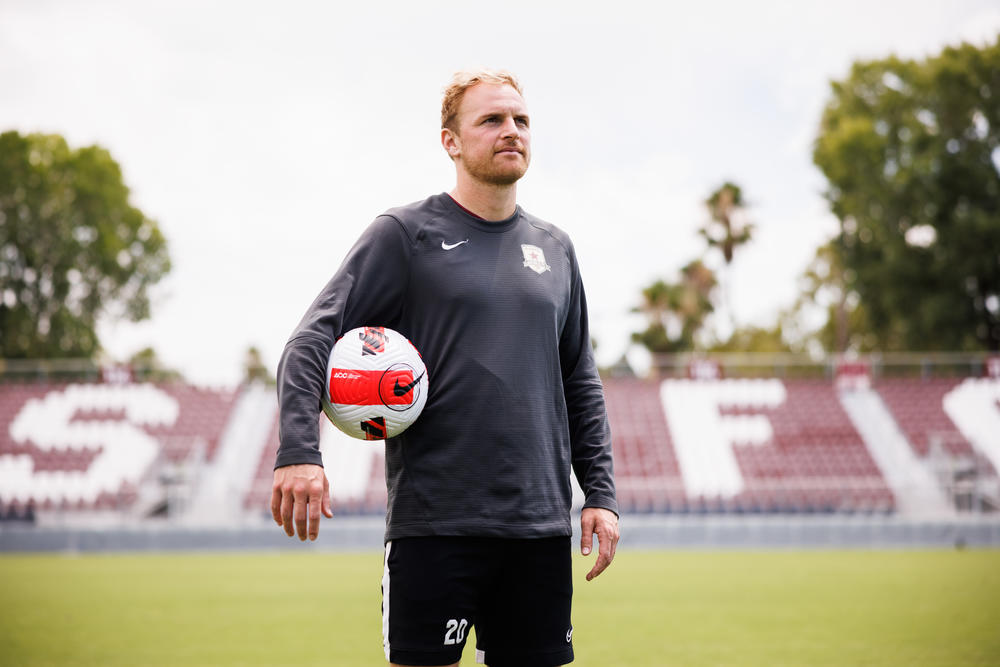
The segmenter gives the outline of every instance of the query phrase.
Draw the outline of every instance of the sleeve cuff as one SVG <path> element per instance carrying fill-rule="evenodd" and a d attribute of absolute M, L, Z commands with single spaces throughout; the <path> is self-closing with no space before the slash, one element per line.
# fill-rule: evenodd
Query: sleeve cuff
<path fill-rule="evenodd" d="M 616 500 L 617 499 L 599 496 L 588 498 L 583 506 L 584 509 L 589 508 L 597 508 L 609 510 L 621 518 Z"/>
<path fill-rule="evenodd" d="M 275 465 L 275 469 L 292 465 L 303 464 L 312 464 L 322 467 L 323 465 L 321 453 L 315 449 L 299 449 L 295 450 L 280 450 L 277 455 Z"/>

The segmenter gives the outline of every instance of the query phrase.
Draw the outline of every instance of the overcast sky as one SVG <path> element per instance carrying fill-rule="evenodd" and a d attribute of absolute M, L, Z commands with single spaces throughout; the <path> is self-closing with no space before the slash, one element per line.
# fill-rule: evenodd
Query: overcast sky
<path fill-rule="evenodd" d="M 629 332 L 644 326 L 631 311 L 643 286 L 660 277 L 673 279 L 678 268 L 704 252 L 696 230 L 707 218 L 701 201 L 727 179 L 742 185 L 758 234 L 734 262 L 732 299 L 737 323 L 769 324 L 797 295 L 796 279 L 836 226 L 821 195 L 825 182 L 810 158 L 830 79 L 845 77 L 853 60 L 889 56 L 922 57 L 964 40 L 983 45 L 1000 34 L 1000 6 L 995 0 L 836 2 L 387 2 L 383 3 L 87 0 L 0 0 L 0 129 L 61 134 L 75 147 L 100 143 L 121 165 L 135 205 L 158 222 L 169 243 L 175 269 L 155 290 L 154 318 L 142 324 L 103 323 L 101 342 L 118 359 L 149 345 L 196 383 L 234 384 L 247 346 L 258 345 L 273 370 L 289 333 L 364 227 L 383 210 L 452 188 L 455 172 L 439 143 L 440 92 L 455 69 L 479 65 L 512 69 L 522 80 L 533 126 L 533 164 L 518 189 L 521 206 L 567 230 L 575 241 L 585 281 L 600 362 L 610 363 L 625 351 Z"/>

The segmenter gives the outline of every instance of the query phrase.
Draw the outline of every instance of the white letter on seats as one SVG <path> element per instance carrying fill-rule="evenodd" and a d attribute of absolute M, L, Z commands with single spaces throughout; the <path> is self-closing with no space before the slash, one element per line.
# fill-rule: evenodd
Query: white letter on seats
<path fill-rule="evenodd" d="M 943 409 L 972 446 L 989 459 L 995 470 L 1000 471 L 1000 380 L 983 378 L 968 378 L 943 397 Z"/>
<path fill-rule="evenodd" d="M 762 444 L 773 439 L 773 428 L 765 415 L 721 415 L 719 408 L 725 405 L 772 409 L 785 401 L 786 393 L 782 383 L 777 379 L 708 381 L 688 380 L 665 380 L 661 386 L 661 398 L 688 497 L 731 497 L 743 491 L 744 483 L 733 449 L 733 444 Z"/>
<path fill-rule="evenodd" d="M 94 502 L 102 492 L 117 493 L 123 481 L 136 485 L 158 455 L 159 442 L 138 426 L 142 424 L 172 426 L 176 421 L 179 409 L 177 400 L 152 385 L 70 385 L 63 391 L 51 391 L 42 398 L 27 401 L 10 425 L 9 432 L 14 441 L 21 443 L 30 442 L 42 450 L 100 448 L 100 452 L 86 471 L 35 471 L 28 456 L 0 456 L 0 494 L 6 499 L 68 501 Z M 124 411 L 125 419 L 75 420 L 77 412 Z"/>

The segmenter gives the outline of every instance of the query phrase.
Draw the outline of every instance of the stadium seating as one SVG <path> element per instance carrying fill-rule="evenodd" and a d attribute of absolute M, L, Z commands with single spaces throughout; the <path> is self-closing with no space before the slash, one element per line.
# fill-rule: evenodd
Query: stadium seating
<path fill-rule="evenodd" d="M 605 383 L 605 398 L 612 429 L 616 479 L 620 503 L 632 511 L 657 512 L 677 510 L 686 506 L 684 487 L 670 432 L 665 417 L 656 385 L 633 379 L 616 379 Z"/>
<path fill-rule="evenodd" d="M 620 503 L 625 511 L 738 512 L 892 511 L 895 501 L 862 441 L 838 403 L 833 385 L 827 381 L 677 380 L 667 382 L 665 392 L 659 383 L 631 381 L 608 381 L 606 393 L 615 446 L 616 466 L 620 460 L 626 468 L 617 474 Z M 668 460 L 673 464 L 662 472 L 641 463 L 652 460 Z M 703 478 L 728 467 L 732 473 L 723 481 Z M 688 469 L 678 465 L 675 453 L 681 451 Z M 682 398 L 673 404 L 667 395 L 671 389 Z M 705 470 L 695 470 L 706 449 L 710 457 L 700 464 Z M 634 417 L 637 410 L 644 410 L 641 420 Z"/>
<path fill-rule="evenodd" d="M 883 379 L 875 387 L 916 454 L 939 478 L 957 504 L 970 506 L 985 502 L 995 507 L 1000 503 L 1000 426 L 1000 384 L 999 380 L 940 378 L 906 379 Z M 959 498 L 973 490 L 978 497 Z"/>
<path fill-rule="evenodd" d="M 995 466 L 982 452 L 976 450 L 944 409 L 946 397 L 962 384 L 967 384 L 967 380 L 950 378 L 906 379 L 893 378 L 881 380 L 876 388 L 918 455 L 924 457 L 931 456 L 932 445 L 936 444 L 947 456 L 974 459 L 985 473 L 995 477 L 997 473 Z"/>
<path fill-rule="evenodd" d="M 604 391 L 611 423 L 619 501 L 623 511 L 642 513 L 861 513 L 911 511 L 901 500 L 899 483 L 888 473 L 884 451 L 880 456 L 863 421 L 850 411 L 845 392 L 857 391 L 898 426 L 898 443 L 920 467 L 940 455 L 976 463 L 977 469 L 999 489 L 1000 445 L 1000 380 L 880 378 L 869 388 L 846 389 L 829 380 L 767 379 L 642 380 L 633 378 L 608 378 Z M 253 452 L 236 496 L 247 515 L 267 516 L 274 458 L 278 445 L 277 415 L 262 411 L 260 421 L 234 418 L 247 394 L 243 389 L 204 389 L 181 383 L 140 384 L 0 383 L 0 521 L 32 520 L 37 513 L 79 511 L 129 512 L 139 505 L 143 490 L 161 484 L 168 471 L 186 467 L 194 485 L 200 470 L 212 469 L 216 486 L 232 460 L 219 453 L 220 443 L 245 441 L 229 421 L 250 427 L 264 445 Z M 323 450 L 331 481 L 335 513 L 378 514 L 385 512 L 384 455 L 380 444 L 338 440 L 340 434 L 323 421 Z M 270 401 L 269 391 L 259 392 L 258 400 Z M 189 498 L 211 498 L 192 492 Z"/>
<path fill-rule="evenodd" d="M 210 460 L 224 428 L 236 393 L 231 390 L 202 389 L 181 383 L 160 384 L 48 383 L 0 383 L 0 516 L 9 513 L 13 507 L 29 507 L 44 510 L 63 509 L 127 509 L 137 498 L 138 490 L 158 463 Z"/>
<path fill-rule="evenodd" d="M 912 379 L 890 378 L 880 380 L 875 387 L 919 456 L 924 457 L 928 455 L 932 439 L 937 439 L 949 454 L 972 456 L 973 452 L 971 445 L 943 410 L 943 398 L 961 383 L 961 379 L 947 378 Z"/>

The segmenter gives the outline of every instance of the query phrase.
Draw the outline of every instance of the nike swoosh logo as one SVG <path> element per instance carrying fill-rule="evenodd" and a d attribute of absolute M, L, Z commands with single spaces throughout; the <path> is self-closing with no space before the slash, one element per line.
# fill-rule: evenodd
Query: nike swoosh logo
<path fill-rule="evenodd" d="M 455 243 L 449 244 L 444 241 L 442 241 L 441 245 L 442 249 L 446 250 L 450 250 L 455 248 L 465 243 L 468 243 L 468 239 L 461 241 Z"/>
<path fill-rule="evenodd" d="M 398 397 L 402 397 L 411 391 L 421 379 L 424 373 L 422 373 L 410 383 L 404 385 L 400 385 L 398 377 L 395 381 L 395 384 L 393 390 L 394 395 Z"/>

